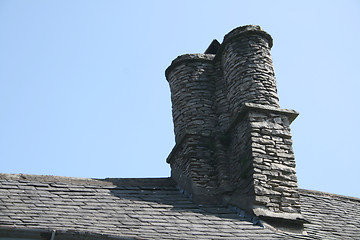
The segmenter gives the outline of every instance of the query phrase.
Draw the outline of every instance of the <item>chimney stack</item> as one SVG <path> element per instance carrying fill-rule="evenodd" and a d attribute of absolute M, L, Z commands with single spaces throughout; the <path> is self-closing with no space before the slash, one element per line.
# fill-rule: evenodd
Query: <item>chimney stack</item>
<path fill-rule="evenodd" d="M 182 190 L 189 194 L 195 202 L 235 206 L 277 228 L 294 231 L 301 231 L 304 220 L 301 214 L 299 197 L 290 129 L 290 124 L 298 114 L 295 110 L 280 109 L 270 50 L 272 46 L 272 38 L 258 26 L 248 26 L 238 27 L 225 36 L 221 44 L 214 40 L 204 54 L 186 54 L 175 59 L 165 72 L 170 86 L 176 144 L 166 161 L 171 165 L 171 176 Z"/>

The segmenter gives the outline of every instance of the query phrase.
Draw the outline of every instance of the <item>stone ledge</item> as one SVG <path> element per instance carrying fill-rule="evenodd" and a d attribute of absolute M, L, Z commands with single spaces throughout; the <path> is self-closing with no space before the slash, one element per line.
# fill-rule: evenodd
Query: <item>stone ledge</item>
<path fill-rule="evenodd" d="M 269 210 L 263 208 L 259 208 L 255 207 L 253 210 L 254 215 L 264 222 L 263 222 L 265 227 L 268 228 L 272 229 L 274 231 L 278 231 L 288 233 L 306 234 L 306 232 L 304 232 L 304 224 L 306 224 L 311 223 L 311 222 L 304 218 L 302 214 L 300 213 L 281 213 L 273 212 Z"/>
<path fill-rule="evenodd" d="M 271 218 L 287 220 L 292 221 L 298 221 L 303 223 L 307 223 L 309 221 L 305 220 L 305 219 L 302 214 L 298 213 L 283 213 L 285 212 L 279 213 L 275 212 L 262 208 L 254 208 L 253 211 L 255 215 L 261 218 Z"/>
<path fill-rule="evenodd" d="M 225 134 L 228 134 L 233 128 L 236 124 L 238 122 L 244 118 L 246 114 L 250 111 L 256 112 L 273 113 L 284 115 L 288 117 L 290 123 L 292 123 L 299 114 L 297 111 L 288 109 L 281 109 L 276 107 L 259 104 L 251 103 L 244 103 L 240 108 L 240 109 L 231 120 L 231 123 L 228 128 L 225 132 Z"/>

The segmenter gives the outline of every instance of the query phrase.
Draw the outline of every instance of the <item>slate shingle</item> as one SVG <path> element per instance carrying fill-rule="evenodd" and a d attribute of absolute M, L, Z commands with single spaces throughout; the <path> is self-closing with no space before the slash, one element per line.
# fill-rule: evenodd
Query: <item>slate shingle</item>
<path fill-rule="evenodd" d="M 9 230 L 9 226 L 18 229 L 34 230 L 38 229 L 49 232 L 56 229 L 58 236 L 65 234 L 75 234 L 90 235 L 116 238 L 163 239 L 315 239 L 319 238 L 340 239 L 353 239 L 360 238 L 360 200 L 312 191 L 301 190 L 302 212 L 311 223 L 304 225 L 308 235 L 299 235 L 277 232 L 255 225 L 249 220 L 227 207 L 197 205 L 177 190 L 175 185 L 170 178 L 136 179 L 111 179 L 99 180 L 27 175 L 9 175 L 1 174 L 0 179 L 0 234 Z"/>
<path fill-rule="evenodd" d="M 312 223 L 308 224 L 305 224 L 306 230 L 309 234 L 315 238 L 338 239 L 360 239 L 360 199 L 314 191 L 300 189 L 301 197 L 301 202 L 304 216 Z"/>

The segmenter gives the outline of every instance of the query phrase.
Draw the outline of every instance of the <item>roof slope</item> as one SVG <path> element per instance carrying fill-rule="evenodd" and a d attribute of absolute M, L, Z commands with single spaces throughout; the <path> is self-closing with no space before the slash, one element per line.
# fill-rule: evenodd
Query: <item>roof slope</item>
<path fill-rule="evenodd" d="M 45 176 L 0 174 L 0 235 L 8 234 L 12 229 L 27 230 L 31 229 L 35 232 L 48 232 L 56 229 L 57 240 L 70 235 L 74 238 L 89 239 L 96 235 L 96 239 L 267 239 L 285 239 L 328 238 L 360 238 L 359 216 L 360 200 L 301 190 L 304 214 L 312 223 L 305 226 L 309 236 L 293 235 L 285 233 L 275 232 L 254 224 L 243 214 L 239 214 L 233 209 L 216 206 L 203 206 L 194 204 L 189 198 L 180 193 L 171 179 L 167 178 L 132 179 L 108 179 L 100 180 Z M 329 234 L 329 230 L 336 231 Z"/>
<path fill-rule="evenodd" d="M 309 235 L 321 239 L 360 239 L 360 199 L 338 195 L 300 189 L 302 211 L 306 219 L 307 219 L 312 223 L 308 224 L 305 224 L 305 228 Z"/>

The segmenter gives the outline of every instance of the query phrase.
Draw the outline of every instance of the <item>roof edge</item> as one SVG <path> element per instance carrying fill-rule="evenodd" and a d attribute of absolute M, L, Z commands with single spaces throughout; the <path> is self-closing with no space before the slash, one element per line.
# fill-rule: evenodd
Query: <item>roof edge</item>
<path fill-rule="evenodd" d="M 89 231 L 66 230 L 62 230 L 46 228 L 12 227 L 14 226 L 0 226 L 0 237 L 7 237 L 11 238 L 15 237 L 20 238 L 42 239 L 47 238 L 45 239 L 50 239 L 53 234 L 55 238 L 66 239 L 75 239 L 90 240 L 94 239 L 101 240 L 125 240 L 136 239 L 128 236 L 121 235 L 117 236 L 113 234 L 106 234 L 96 233 Z"/>

